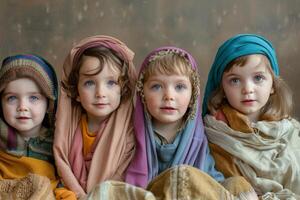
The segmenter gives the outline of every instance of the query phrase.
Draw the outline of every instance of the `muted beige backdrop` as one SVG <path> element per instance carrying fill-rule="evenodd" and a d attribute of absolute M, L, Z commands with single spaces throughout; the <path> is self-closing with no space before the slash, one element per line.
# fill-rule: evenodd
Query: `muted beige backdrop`
<path fill-rule="evenodd" d="M 0 5 L 0 21 L 1 25 L 0 38 L 0 54 L 1 60 L 8 55 L 20 53 L 33 53 L 38 54 L 47 59 L 55 68 L 60 78 L 61 68 L 67 53 L 74 44 L 85 37 L 98 34 L 104 34 L 116 37 L 123 41 L 136 53 L 135 64 L 138 69 L 143 59 L 152 49 L 165 45 L 174 45 L 185 49 L 193 55 L 198 63 L 201 76 L 201 88 L 204 89 L 207 74 L 219 45 L 227 38 L 238 33 L 254 33 L 261 34 L 270 39 L 276 48 L 281 69 L 281 76 L 288 82 L 294 93 L 295 111 L 295 117 L 300 119 L 300 89 L 300 67 L 299 63 L 300 53 L 300 0 L 186 0 L 182 1 L 170 0 L 109 0 L 105 1 L 97 0 L 1 0 Z"/>

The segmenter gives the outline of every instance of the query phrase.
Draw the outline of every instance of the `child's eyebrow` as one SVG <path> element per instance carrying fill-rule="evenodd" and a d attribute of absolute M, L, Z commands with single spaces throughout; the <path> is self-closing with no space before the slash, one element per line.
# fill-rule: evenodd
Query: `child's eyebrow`
<path fill-rule="evenodd" d="M 121 76 L 117 75 L 113 75 L 109 76 L 105 77 L 105 78 L 110 79 L 117 79 Z"/>
<path fill-rule="evenodd" d="M 163 82 L 164 80 L 156 78 L 150 78 L 152 79 L 148 79 L 147 82 Z"/>
<path fill-rule="evenodd" d="M 174 81 L 183 82 L 190 81 L 189 77 L 188 79 L 183 78 L 179 78 Z"/>
<path fill-rule="evenodd" d="M 17 90 L 7 90 L 9 91 L 5 90 L 2 92 L 2 95 L 7 94 L 15 94 L 19 92 L 14 92 Z"/>
<path fill-rule="evenodd" d="M 263 71 L 259 70 L 261 71 L 256 71 L 252 74 L 262 74 L 267 73 L 267 71 Z"/>
<path fill-rule="evenodd" d="M 40 92 L 31 92 L 27 93 L 32 95 L 33 94 L 38 95 L 42 95 L 42 93 Z"/>
<path fill-rule="evenodd" d="M 162 79 L 155 76 L 151 77 L 149 77 L 148 80 L 162 80 Z"/>
<path fill-rule="evenodd" d="M 240 75 L 235 73 L 229 72 L 228 73 L 224 73 L 224 76 L 228 77 L 233 76 L 238 76 Z"/>
<path fill-rule="evenodd" d="M 16 94 L 16 92 L 9 91 L 5 91 L 0 95 L 2 96 L 14 94 Z"/>
<path fill-rule="evenodd" d="M 4 92 L 3 91 L 2 96 L 13 95 L 18 95 L 19 93 L 18 92 L 14 92 L 8 91 L 9 92 Z M 35 92 L 26 92 L 26 94 L 33 95 L 33 94 L 38 95 L 43 95 L 41 94 L 43 93 L 39 92 L 33 91 Z"/>

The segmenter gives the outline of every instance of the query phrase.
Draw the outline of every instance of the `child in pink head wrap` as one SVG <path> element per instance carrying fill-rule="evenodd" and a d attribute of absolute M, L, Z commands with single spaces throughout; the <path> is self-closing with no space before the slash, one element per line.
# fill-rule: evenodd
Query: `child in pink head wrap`
<path fill-rule="evenodd" d="M 65 61 L 63 68 L 61 94 L 59 100 L 57 115 L 57 124 L 55 134 L 54 151 L 58 172 L 64 185 L 69 189 L 76 193 L 77 197 L 83 197 L 97 184 L 106 180 L 123 180 L 123 174 L 127 167 L 133 155 L 135 147 L 135 143 L 132 120 L 133 102 L 134 86 L 136 78 L 135 69 L 132 61 L 134 54 L 125 44 L 114 38 L 107 36 L 94 36 L 83 40 L 73 47 Z"/>

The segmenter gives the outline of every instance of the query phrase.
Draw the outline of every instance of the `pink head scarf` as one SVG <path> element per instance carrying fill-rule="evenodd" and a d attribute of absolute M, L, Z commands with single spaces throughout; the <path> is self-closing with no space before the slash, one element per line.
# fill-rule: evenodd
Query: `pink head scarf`
<path fill-rule="evenodd" d="M 133 106 L 133 99 L 132 97 L 125 101 L 121 102 L 117 110 L 113 112 L 107 120 L 106 126 L 102 131 L 102 135 L 94 149 L 94 152 L 90 161 L 88 170 L 85 169 L 84 159 L 80 162 L 74 163 L 70 157 L 75 134 L 78 129 L 79 124 L 82 114 L 82 109 L 80 105 L 76 106 L 70 104 L 72 100 L 65 90 L 61 87 L 57 113 L 56 128 L 53 148 L 58 172 L 62 179 L 63 184 L 69 189 L 75 192 L 79 196 L 83 196 L 90 191 L 97 184 L 105 180 L 112 179 L 118 180 L 122 178 L 123 173 L 130 161 L 133 155 L 135 143 L 132 120 Z M 133 89 L 136 80 L 135 69 L 133 62 L 134 53 L 123 43 L 117 39 L 107 36 L 98 35 L 91 37 L 85 38 L 72 48 L 64 63 L 62 75 L 62 82 L 67 82 L 68 78 L 73 66 L 77 63 L 79 58 L 86 49 L 99 46 L 103 46 L 113 50 L 124 62 L 128 64 L 128 75 L 130 78 L 129 83 Z M 80 179 L 84 179 L 87 184 L 81 185 L 78 175 L 74 175 L 79 173 Z M 81 156 L 82 151 L 79 151 L 80 155 L 75 155 L 76 159 Z M 82 166 L 73 166 L 78 165 L 78 163 Z"/>

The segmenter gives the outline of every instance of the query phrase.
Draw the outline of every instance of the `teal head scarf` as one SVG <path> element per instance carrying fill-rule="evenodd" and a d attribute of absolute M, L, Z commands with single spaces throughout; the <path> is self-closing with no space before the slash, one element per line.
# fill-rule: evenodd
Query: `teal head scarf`
<path fill-rule="evenodd" d="M 273 71 L 276 76 L 280 75 L 279 74 L 279 68 L 277 60 L 275 51 L 270 41 L 263 37 L 259 35 L 251 34 L 238 34 L 224 42 L 219 48 L 212 66 L 209 73 L 205 90 L 203 104 L 203 113 L 202 111 L 203 116 L 208 113 L 207 106 L 208 100 L 213 91 L 215 91 L 221 83 L 223 73 L 228 64 L 232 61 L 239 57 L 252 54 L 262 54 L 266 56 L 269 60 Z"/>

